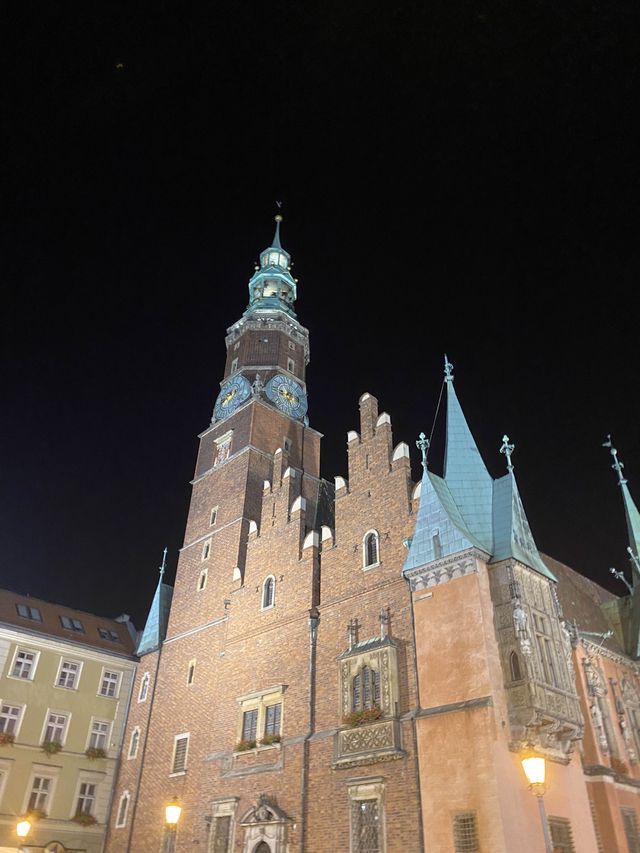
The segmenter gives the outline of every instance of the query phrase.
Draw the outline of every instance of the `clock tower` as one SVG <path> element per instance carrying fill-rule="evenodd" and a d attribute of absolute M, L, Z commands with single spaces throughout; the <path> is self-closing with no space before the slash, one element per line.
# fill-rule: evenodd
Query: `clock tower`
<path fill-rule="evenodd" d="M 229 328 L 226 340 L 227 354 L 224 379 L 214 408 L 213 423 L 219 422 L 251 398 L 265 401 L 289 416 L 306 423 L 307 402 L 305 383 L 305 372 L 309 359 L 308 331 L 297 321 L 294 306 L 298 282 L 291 276 L 291 259 L 289 253 L 282 248 L 280 238 L 281 215 L 277 215 L 275 233 L 271 245 L 261 252 L 259 262 L 249 283 L 249 305 L 242 318 Z"/>

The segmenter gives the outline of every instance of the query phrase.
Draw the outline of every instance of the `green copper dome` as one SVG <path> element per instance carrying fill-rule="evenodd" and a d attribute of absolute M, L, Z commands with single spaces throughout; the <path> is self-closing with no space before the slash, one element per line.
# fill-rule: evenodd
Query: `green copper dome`
<path fill-rule="evenodd" d="M 259 264 L 248 285 L 249 289 L 249 301 L 248 312 L 282 310 L 295 318 L 294 305 L 297 293 L 296 281 L 291 274 L 291 259 L 289 253 L 282 248 L 280 240 L 280 223 L 283 217 L 276 215 L 276 229 L 271 245 L 261 252 Z"/>

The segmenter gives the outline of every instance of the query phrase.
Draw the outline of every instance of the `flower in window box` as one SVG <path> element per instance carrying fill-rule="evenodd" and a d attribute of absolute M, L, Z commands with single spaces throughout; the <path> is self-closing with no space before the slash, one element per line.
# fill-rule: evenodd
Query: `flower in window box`
<path fill-rule="evenodd" d="M 264 746 L 268 746 L 274 744 L 281 743 L 281 735 L 277 734 L 272 735 L 265 735 L 260 741 L 260 745 Z"/>
<path fill-rule="evenodd" d="M 36 822 L 39 820 L 48 818 L 47 812 L 41 809 L 34 808 L 29 810 L 26 817 L 32 823 Z"/>
<path fill-rule="evenodd" d="M 62 744 L 57 741 L 44 741 L 41 746 L 43 751 L 49 755 L 53 755 L 59 752 L 62 748 Z"/>
<path fill-rule="evenodd" d="M 12 745 L 15 740 L 15 734 L 8 732 L 2 732 L 0 735 L 0 745 Z"/>
<path fill-rule="evenodd" d="M 103 748 L 99 747 L 88 747 L 85 752 L 85 755 L 91 760 L 93 760 L 107 757 L 107 753 Z"/>
<path fill-rule="evenodd" d="M 72 820 L 84 826 L 88 826 L 96 824 L 97 822 L 96 818 L 92 814 L 85 812 L 77 812 L 72 819 Z"/>
<path fill-rule="evenodd" d="M 354 728 L 379 719 L 383 716 L 382 709 L 377 707 L 354 711 L 344 716 L 343 721 L 346 726 L 350 728 Z"/>
<path fill-rule="evenodd" d="M 247 751 L 255 748 L 257 744 L 256 745 L 256 740 L 240 740 L 235 747 L 235 751 L 238 752 Z"/>

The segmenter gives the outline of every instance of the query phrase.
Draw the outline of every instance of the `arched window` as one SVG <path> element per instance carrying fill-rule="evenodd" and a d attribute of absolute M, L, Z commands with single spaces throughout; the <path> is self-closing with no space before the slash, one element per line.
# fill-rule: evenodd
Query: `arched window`
<path fill-rule="evenodd" d="M 126 826 L 127 815 L 130 799 L 129 791 L 125 791 L 120 798 L 116 821 L 116 828 L 120 828 Z"/>
<path fill-rule="evenodd" d="M 262 605 L 262 609 L 273 607 L 275 602 L 275 578 L 272 576 L 265 579 L 263 586 Z"/>
<path fill-rule="evenodd" d="M 148 691 L 149 683 L 150 678 L 149 673 L 145 673 L 141 679 L 138 700 L 138 702 L 142 702 L 146 701 Z"/>
<path fill-rule="evenodd" d="M 136 758 L 139 744 L 140 732 L 139 727 L 135 727 L 132 732 L 131 736 L 129 749 L 128 756 L 131 759 Z"/>
<path fill-rule="evenodd" d="M 379 560 L 379 540 L 378 533 L 374 530 L 366 533 L 363 540 L 363 551 L 364 567 L 370 567 L 378 564 Z"/>
<path fill-rule="evenodd" d="M 208 573 L 206 568 L 200 574 L 198 581 L 198 585 L 197 587 L 198 591 L 204 590 L 207 580 L 207 575 Z"/>
<path fill-rule="evenodd" d="M 516 652 L 512 651 L 509 659 L 510 663 L 511 679 L 513 681 L 518 681 L 522 679 L 522 676 L 519 658 Z"/>
<path fill-rule="evenodd" d="M 354 677 L 352 683 L 352 710 L 357 711 L 367 709 L 380 707 L 380 673 L 365 664 Z"/>

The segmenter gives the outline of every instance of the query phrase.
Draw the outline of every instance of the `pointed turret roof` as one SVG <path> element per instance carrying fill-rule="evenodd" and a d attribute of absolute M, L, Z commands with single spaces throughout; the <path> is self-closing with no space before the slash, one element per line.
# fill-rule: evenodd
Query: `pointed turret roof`
<path fill-rule="evenodd" d="M 283 217 L 278 213 L 275 217 L 276 225 L 274 236 L 270 245 L 260 253 L 260 260 L 248 285 L 250 300 L 245 316 L 249 314 L 278 311 L 282 311 L 295 318 L 294 304 L 297 296 L 297 283 L 291 274 L 291 258 L 288 252 L 282 248 L 280 236 L 280 225 Z"/>
<path fill-rule="evenodd" d="M 464 415 L 455 391 L 453 381 L 453 367 L 445 355 L 445 380 L 447 387 L 447 418 L 444 474 L 444 478 L 454 500 L 470 532 L 482 543 L 482 547 L 487 553 L 491 553 L 492 541 L 492 493 L 493 481 L 484 463 Z"/>
<path fill-rule="evenodd" d="M 632 585 L 634 589 L 640 582 L 640 514 L 628 488 L 627 481 L 622 472 L 624 465 L 618 457 L 618 453 L 612 442 L 611 435 L 608 435 L 607 440 L 602 444 L 609 449 L 614 461 L 611 467 L 616 471 L 623 498 L 629 541 L 628 551 L 632 565 Z"/>
<path fill-rule="evenodd" d="M 138 657 L 156 650 L 160 647 L 166 635 L 173 590 L 171 586 L 163 583 L 163 577 L 165 569 L 167 549 L 165 547 L 162 566 L 160 568 L 160 577 L 149 612 L 144 629 L 141 635 L 136 652 Z"/>
<path fill-rule="evenodd" d="M 508 475 L 494 481 L 484 464 L 453 387 L 453 368 L 445 355 L 445 381 L 447 385 L 447 424 L 444 479 L 427 471 L 423 435 L 416 445 L 423 450 L 424 475 L 422 479 L 420 501 L 414 534 L 403 570 L 411 571 L 440 558 L 474 547 L 484 552 L 492 562 L 513 558 L 551 579 L 556 579 L 541 558 L 531 532 L 514 476 L 511 455 L 514 448 L 504 435 L 501 450 L 507 457 Z"/>

